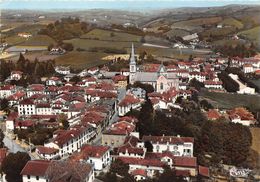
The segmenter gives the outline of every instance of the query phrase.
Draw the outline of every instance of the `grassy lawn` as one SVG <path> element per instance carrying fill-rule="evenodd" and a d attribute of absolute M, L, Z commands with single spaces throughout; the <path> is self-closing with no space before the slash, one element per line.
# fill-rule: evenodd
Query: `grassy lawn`
<path fill-rule="evenodd" d="M 89 68 L 95 66 L 101 65 L 107 62 L 107 61 L 102 60 L 103 57 L 107 56 L 107 54 L 98 52 L 89 52 L 83 51 L 81 52 L 75 51 L 71 52 L 69 52 L 55 59 L 57 65 L 69 65 L 76 68 Z"/>
<path fill-rule="evenodd" d="M 80 37 L 82 38 L 91 39 L 95 39 L 108 41 L 112 41 L 129 42 L 139 42 L 141 37 L 139 36 L 126 33 L 113 31 L 98 29 L 93 29 L 93 30 L 87 33 Z"/>
<path fill-rule="evenodd" d="M 237 94 L 223 93 L 219 93 L 203 91 L 201 94 L 201 97 L 203 97 L 209 100 L 215 107 L 227 109 L 240 106 L 252 108 L 256 109 L 260 109 L 260 96 L 254 95 L 245 95 Z"/>

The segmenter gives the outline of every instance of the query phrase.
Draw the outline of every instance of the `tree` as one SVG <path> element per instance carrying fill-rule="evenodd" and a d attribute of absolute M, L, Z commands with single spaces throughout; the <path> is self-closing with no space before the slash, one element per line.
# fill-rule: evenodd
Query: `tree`
<path fill-rule="evenodd" d="M 190 80 L 189 85 L 189 86 L 193 87 L 197 90 L 200 91 L 202 87 L 203 89 L 204 85 L 204 84 L 196 79 L 194 78 Z"/>
<path fill-rule="evenodd" d="M 153 146 L 150 141 L 145 141 L 144 145 L 147 150 L 147 152 L 153 152 Z"/>
<path fill-rule="evenodd" d="M 187 181 L 182 178 L 184 177 L 177 177 L 175 171 L 170 168 L 171 167 L 165 166 L 164 168 L 164 172 L 160 175 L 159 176 L 158 180 L 155 182 L 174 182 L 172 181 L 177 182 L 183 182 Z"/>
<path fill-rule="evenodd" d="M 189 57 L 189 61 L 192 61 L 193 59 L 193 55 L 190 55 Z"/>
<path fill-rule="evenodd" d="M 77 83 L 81 81 L 80 77 L 79 76 L 75 76 L 71 78 L 70 81 L 73 82 Z"/>
<path fill-rule="evenodd" d="M 110 35 L 110 37 L 114 37 L 115 36 L 114 32 L 111 32 Z"/>
<path fill-rule="evenodd" d="M 5 159 L 3 160 L 2 164 L 1 169 L 6 175 L 6 180 L 10 182 L 22 182 L 22 177 L 20 174 L 22 170 L 26 164 L 31 158 L 30 157 L 27 153 L 23 152 L 19 152 L 15 153 L 9 153 Z"/>
<path fill-rule="evenodd" d="M 69 123 L 65 114 L 61 114 L 57 117 L 59 118 L 57 119 L 60 124 L 60 126 L 61 124 L 63 128 L 66 129 L 69 127 Z"/>
<path fill-rule="evenodd" d="M 144 36 L 142 36 L 140 40 L 141 43 L 145 43 L 146 41 Z"/>
<path fill-rule="evenodd" d="M 213 109 L 214 108 L 212 104 L 207 101 L 207 100 L 204 99 L 200 101 L 200 106 L 204 109 L 208 111 L 209 109 Z"/>
<path fill-rule="evenodd" d="M 105 174 L 103 181 L 106 182 L 118 182 L 118 180 L 116 174 L 111 172 L 109 172 Z"/>
<path fill-rule="evenodd" d="M 223 82 L 223 87 L 229 92 L 237 92 L 239 89 L 239 84 L 234 80 L 230 77 L 226 71 L 222 71 L 222 72 L 218 74 L 218 78 Z"/>
<path fill-rule="evenodd" d="M 72 43 L 63 43 L 62 42 L 61 47 L 67 51 L 73 51 L 74 47 Z"/>
<path fill-rule="evenodd" d="M 117 159 L 113 162 L 112 163 L 110 168 L 110 172 L 123 176 L 127 175 L 128 174 L 129 166 L 129 165 L 124 163 L 122 160 L 118 159 Z"/>
<path fill-rule="evenodd" d="M 0 100 L 0 110 L 7 110 L 7 109 L 9 105 L 8 100 L 4 98 Z"/>
<path fill-rule="evenodd" d="M 3 148 L 4 146 L 4 142 L 3 141 L 5 136 L 2 130 L 0 130 L 0 148 Z"/>

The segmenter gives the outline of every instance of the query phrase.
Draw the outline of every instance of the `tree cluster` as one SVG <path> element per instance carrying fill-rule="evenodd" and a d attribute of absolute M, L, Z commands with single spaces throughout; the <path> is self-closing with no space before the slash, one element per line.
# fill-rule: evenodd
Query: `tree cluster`
<path fill-rule="evenodd" d="M 189 137 L 194 137 L 195 141 L 195 145 L 194 149 L 200 164 L 206 165 L 219 163 L 222 159 L 223 162 L 228 164 L 239 165 L 245 162 L 250 149 L 252 137 L 248 128 L 240 124 L 229 123 L 220 120 L 216 122 L 208 121 L 203 113 L 201 112 L 200 107 L 202 106 L 208 109 L 213 107 L 212 105 L 202 100 L 199 104 L 193 101 L 183 100 L 181 104 L 182 109 L 172 109 L 167 115 L 161 111 L 154 111 L 151 103 L 148 99 L 142 106 L 141 111 L 132 110 L 127 114 L 137 117 L 139 121 L 137 124 L 137 131 L 139 131 L 141 137 L 144 135 L 153 135 L 157 136 L 166 135 L 179 135 Z M 205 154 L 213 155 L 211 159 L 206 159 Z M 151 148 L 147 142 L 147 148 Z"/>
<path fill-rule="evenodd" d="M 59 21 L 57 21 L 54 23 L 52 23 L 48 24 L 46 28 L 41 29 L 38 33 L 38 34 L 47 35 L 53 38 L 54 40 L 59 41 L 70 39 L 74 38 L 79 37 L 90 30 L 91 28 L 91 26 L 85 22 L 80 22 L 78 18 L 74 18 L 68 17 L 70 18 L 63 18 Z"/>
<path fill-rule="evenodd" d="M 246 76 L 239 68 L 233 67 L 227 67 L 225 71 L 229 73 L 232 73 L 238 75 L 239 78 L 243 83 L 252 88 L 255 88 L 256 92 L 259 92 L 260 91 L 258 86 L 255 84 L 248 78 Z"/>
<path fill-rule="evenodd" d="M 257 50 L 256 46 L 252 43 L 251 42 L 250 46 L 247 46 L 243 44 L 239 44 L 235 46 L 230 45 L 218 46 L 215 48 L 215 52 L 220 52 L 223 56 L 228 57 L 237 57 L 237 56 L 242 58 L 247 57 L 251 57 L 256 55 L 257 51 Z"/>
<path fill-rule="evenodd" d="M 6 79 L 10 75 L 13 70 L 17 70 L 22 71 L 24 76 L 23 76 L 21 80 L 17 81 L 13 81 L 15 82 L 14 84 L 25 86 L 28 82 L 29 84 L 34 83 L 39 83 L 40 81 L 40 77 L 45 76 L 51 75 L 55 73 L 55 61 L 53 60 L 41 61 L 41 62 L 36 59 L 33 61 L 24 58 L 24 57 L 21 53 L 20 56 L 17 62 L 16 63 L 9 61 L 3 61 L 1 62 L 0 71 L 1 76 L 2 74 L 2 79 Z"/>
<path fill-rule="evenodd" d="M 31 158 L 30 157 L 27 153 L 23 152 L 18 152 L 16 153 L 9 153 L 5 159 L 3 161 L 1 165 L 1 171 L 5 173 L 6 175 L 6 180 L 10 182 L 22 182 L 22 177 L 20 174 L 22 170 L 26 164 Z"/>
<path fill-rule="evenodd" d="M 190 87 L 194 87 L 196 90 L 200 91 L 202 87 L 203 88 L 204 87 L 204 83 L 201 82 L 194 78 L 190 80 L 189 85 Z"/>
<path fill-rule="evenodd" d="M 38 126 L 33 127 L 35 128 L 21 129 L 22 130 L 17 129 L 13 132 L 16 134 L 17 134 L 19 140 L 21 140 L 23 139 L 28 142 L 30 141 L 32 144 L 37 145 L 44 145 L 45 142 L 52 137 L 53 132 L 57 129 L 53 128 L 54 129 L 46 128 L 42 128 Z"/>
<path fill-rule="evenodd" d="M 220 71 L 222 72 L 218 74 L 218 78 L 223 82 L 223 87 L 229 92 L 237 92 L 239 89 L 239 84 L 234 80 L 230 77 L 226 71 Z"/>
<path fill-rule="evenodd" d="M 239 165 L 243 165 L 246 160 L 248 155 L 249 155 L 250 147 L 252 143 L 252 137 L 249 128 L 244 126 L 240 124 L 236 124 L 229 122 L 230 123 L 220 121 L 216 122 L 207 121 L 201 129 L 201 133 L 197 143 L 198 146 L 196 147 L 197 151 L 203 162 L 208 162 L 204 155 L 207 153 L 211 155 L 211 162 L 215 163 L 219 163 L 221 161 L 226 164 Z"/>
<path fill-rule="evenodd" d="M 106 47 L 91 47 L 93 48 L 89 48 L 88 51 L 93 52 L 101 52 L 115 54 L 126 54 L 127 52 L 127 51 L 123 49 L 119 49 Z"/>
<path fill-rule="evenodd" d="M 145 34 L 142 30 L 134 26 L 124 27 L 123 25 L 113 24 L 111 26 L 112 29 L 118 29 L 127 33 L 133 34 L 137 35 L 144 36 Z"/>

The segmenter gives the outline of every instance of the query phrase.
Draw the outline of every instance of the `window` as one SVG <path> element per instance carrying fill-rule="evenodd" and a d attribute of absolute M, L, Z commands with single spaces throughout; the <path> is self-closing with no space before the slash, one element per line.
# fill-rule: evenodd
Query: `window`
<path fill-rule="evenodd" d="M 30 175 L 27 175 L 27 178 L 30 179 Z"/>
<path fill-rule="evenodd" d="M 160 83 L 160 90 L 163 90 L 163 83 Z"/>
<path fill-rule="evenodd" d="M 36 180 L 39 180 L 39 176 L 36 176 Z"/>

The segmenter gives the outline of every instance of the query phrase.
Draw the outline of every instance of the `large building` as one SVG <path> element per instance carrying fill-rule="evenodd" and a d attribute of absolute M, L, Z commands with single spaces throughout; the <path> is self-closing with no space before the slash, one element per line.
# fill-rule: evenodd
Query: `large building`
<path fill-rule="evenodd" d="M 156 72 L 147 72 L 143 71 L 137 66 L 135 56 L 134 50 L 134 46 L 132 43 L 132 47 L 130 61 L 130 68 L 129 83 L 132 84 L 136 82 L 140 82 L 144 84 L 149 84 L 153 86 L 156 92 L 160 92 L 161 93 L 166 91 L 173 87 L 175 87 L 177 90 L 179 86 L 179 80 L 175 72 L 168 72 L 163 64 L 162 63 Z"/>

